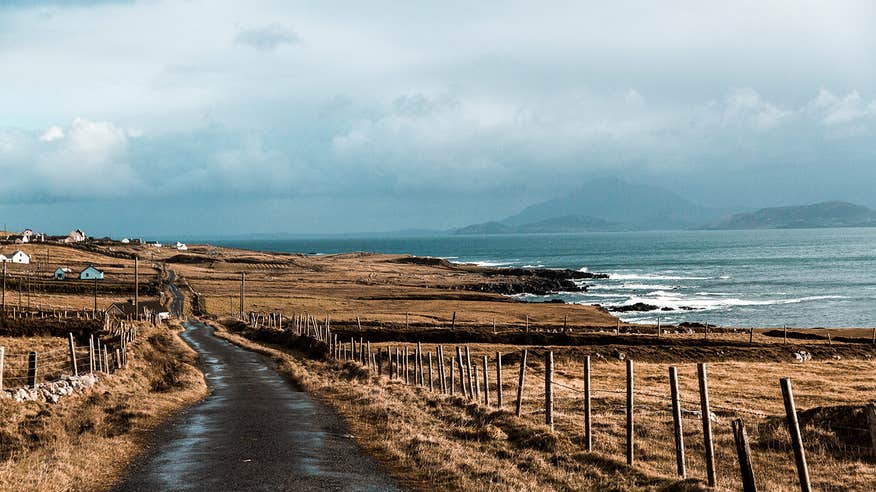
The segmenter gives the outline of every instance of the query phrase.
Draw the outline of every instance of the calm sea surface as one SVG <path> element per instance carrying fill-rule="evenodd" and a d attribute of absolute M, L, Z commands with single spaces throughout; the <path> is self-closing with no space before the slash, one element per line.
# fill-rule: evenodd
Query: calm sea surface
<path fill-rule="evenodd" d="M 611 279 L 588 281 L 589 291 L 584 293 L 561 293 L 551 296 L 521 296 L 528 301 L 543 301 L 554 297 L 581 304 L 621 305 L 640 302 L 674 310 L 624 314 L 625 321 L 656 322 L 658 316 L 665 322 L 704 321 L 731 326 L 870 327 L 876 325 L 876 229 L 811 229 L 803 230 L 733 231 L 684 231 L 484 236 L 446 236 L 378 239 L 366 238 L 271 240 L 229 240 L 212 242 L 219 245 L 269 251 L 328 254 L 357 251 L 400 253 L 447 258 L 452 261 L 485 265 L 580 269 L 608 273 Z"/>

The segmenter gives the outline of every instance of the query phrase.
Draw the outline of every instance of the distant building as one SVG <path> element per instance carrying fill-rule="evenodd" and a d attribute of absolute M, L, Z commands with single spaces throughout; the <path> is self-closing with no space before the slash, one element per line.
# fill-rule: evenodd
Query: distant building
<path fill-rule="evenodd" d="M 126 238 L 123 238 L 121 241 L 121 243 L 125 244 L 129 244 L 130 243 L 130 239 Z"/>
<path fill-rule="evenodd" d="M 70 232 L 67 237 L 62 241 L 65 243 L 74 243 L 81 242 L 85 241 L 87 237 L 85 233 L 80 229 L 75 230 Z"/>
<path fill-rule="evenodd" d="M 23 239 L 24 237 L 28 238 L 29 241 L 34 234 L 32 230 L 28 228 L 23 231 L 22 235 Z"/>
<path fill-rule="evenodd" d="M 0 263 L 10 262 L 9 258 L 4 255 L 0 254 Z"/>
<path fill-rule="evenodd" d="M 59 280 L 65 280 L 68 274 L 69 274 L 73 271 L 69 268 L 65 267 L 60 267 L 55 270 L 54 275 L 54 279 Z"/>
<path fill-rule="evenodd" d="M 160 249 L 163 245 L 159 242 L 155 241 L 157 242 L 153 243 L 153 246 Z"/>
<path fill-rule="evenodd" d="M 136 317 L 135 307 L 133 301 L 129 299 L 127 302 L 117 302 L 112 304 L 106 311 L 107 314 L 119 318 L 132 318 Z M 158 301 L 140 301 L 139 306 L 140 316 L 146 316 L 150 314 L 155 314 L 161 319 L 168 319 L 171 313 Z"/>
<path fill-rule="evenodd" d="M 91 264 L 79 273 L 79 280 L 100 280 L 104 279 L 104 272 L 96 268 Z"/>
<path fill-rule="evenodd" d="M 13 263 L 24 264 L 29 264 L 31 259 L 29 255 L 20 250 L 18 250 L 11 256 L 9 261 Z"/>
<path fill-rule="evenodd" d="M 187 251 L 188 248 L 187 248 L 186 244 L 177 241 L 176 245 L 176 249 L 180 251 Z"/>

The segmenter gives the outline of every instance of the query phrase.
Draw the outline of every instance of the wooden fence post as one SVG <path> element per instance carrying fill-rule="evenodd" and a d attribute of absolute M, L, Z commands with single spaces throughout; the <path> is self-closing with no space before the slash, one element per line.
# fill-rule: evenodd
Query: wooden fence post
<path fill-rule="evenodd" d="M 411 384 L 410 380 L 409 359 L 409 353 L 408 348 L 409 347 L 405 346 L 404 351 L 404 357 L 403 361 L 405 384 Z"/>
<path fill-rule="evenodd" d="M 89 340 L 89 373 L 93 373 L 95 369 L 94 350 L 95 350 L 94 345 L 94 339 L 93 335 L 90 335 Z"/>
<path fill-rule="evenodd" d="M 750 327 L 749 330 L 749 345 L 752 345 L 753 341 L 753 327 Z"/>
<path fill-rule="evenodd" d="M 434 392 L 433 366 L 432 361 L 432 354 L 431 350 L 428 354 L 428 368 L 429 386 L 429 390 L 433 392 Z"/>
<path fill-rule="evenodd" d="M 103 346 L 103 357 L 104 365 L 103 369 L 106 374 L 110 374 L 109 367 L 109 355 L 108 350 L 105 344 Z"/>
<path fill-rule="evenodd" d="M 37 379 L 37 352 L 32 351 L 29 353 L 28 360 L 27 384 L 31 389 L 35 388 Z"/>
<path fill-rule="evenodd" d="M 95 341 L 96 359 L 96 372 L 103 372 L 104 362 L 103 358 L 102 360 L 101 344 L 99 336 Z"/>
<path fill-rule="evenodd" d="M 526 365 L 526 361 L 528 350 L 524 349 L 521 359 L 520 366 L 518 384 L 516 404 L 516 414 L 519 418 L 522 414 L 522 398 L 523 394 L 524 384 Z"/>
<path fill-rule="evenodd" d="M 415 348 L 414 361 L 414 385 L 422 385 L 421 374 L 421 362 L 422 360 L 420 355 L 421 353 L 421 343 L 418 341 Z"/>
<path fill-rule="evenodd" d="M 75 351 L 75 345 L 72 333 L 69 333 L 69 347 L 70 357 L 73 374 L 74 376 L 78 376 L 78 370 Z"/>
<path fill-rule="evenodd" d="M 5 354 L 5 346 L 0 346 L 0 391 L 4 390 L 3 379 L 4 372 Z"/>
<path fill-rule="evenodd" d="M 787 325 L 783 325 L 783 343 L 786 344 L 787 344 Z M 874 337 L 876 337 L 876 328 L 874 328 Z M 876 338 L 873 339 L 876 340 Z"/>
<path fill-rule="evenodd" d="M 490 403 L 489 398 L 488 368 L 488 359 L 486 355 L 483 356 L 483 383 L 484 405 L 488 407 Z"/>
<path fill-rule="evenodd" d="M 714 445 L 712 435 L 708 391 L 706 363 L 699 363 L 697 367 L 698 369 L 698 379 L 700 396 L 705 453 L 708 485 L 713 488 L 716 484 Z"/>
<path fill-rule="evenodd" d="M 451 355 L 450 362 L 450 385 L 449 392 L 450 396 L 455 396 L 455 380 L 454 376 L 456 360 Z"/>
<path fill-rule="evenodd" d="M 115 366 L 116 370 L 120 369 L 121 367 L 121 358 L 120 349 L 116 348 L 115 351 Z"/>
<path fill-rule="evenodd" d="M 676 453 L 677 474 L 682 479 L 686 478 L 685 449 L 684 444 L 682 411 L 680 395 L 678 384 L 677 369 L 674 365 L 669 368 L 672 413 L 673 419 L 674 438 Z"/>
<path fill-rule="evenodd" d="M 626 423 L 626 433 L 627 437 L 626 444 L 626 456 L 628 465 L 632 466 L 634 462 L 634 413 L 634 369 L 632 359 L 627 359 L 626 384 L 627 388 Z"/>
<path fill-rule="evenodd" d="M 502 367 L 501 352 L 496 351 L 497 377 L 497 407 L 500 411 L 503 406 L 502 378 Z"/>
<path fill-rule="evenodd" d="M 732 421 L 732 430 L 737 451 L 740 466 L 741 478 L 744 492 L 756 492 L 757 490 L 751 459 L 751 453 L 744 425 L 742 419 L 736 419 Z"/>
<path fill-rule="evenodd" d="M 876 404 L 870 403 L 865 406 L 865 410 L 867 418 L 868 427 L 870 432 L 871 442 L 871 448 L 872 454 L 876 455 Z"/>
<path fill-rule="evenodd" d="M 444 359 L 443 346 L 438 344 L 437 348 L 438 364 L 438 369 L 440 381 L 440 386 L 442 394 L 446 394 L 447 392 L 446 376 L 444 364 Z"/>
<path fill-rule="evenodd" d="M 417 344 L 418 353 L 417 358 L 417 363 L 419 367 L 419 380 L 421 386 L 425 386 L 425 368 L 423 362 L 423 353 L 420 341 L 418 341 Z"/>
<path fill-rule="evenodd" d="M 468 378 L 469 398 L 474 398 L 474 388 L 475 378 L 473 374 L 470 353 L 470 348 L 466 344 L 465 351 L 467 366 Z"/>
<path fill-rule="evenodd" d="M 795 460 L 802 492 L 810 492 L 811 486 L 806 458 L 796 410 L 790 378 L 782 378 L 780 381 L 786 413 L 786 418 L 792 445 L 794 452 Z"/>
<path fill-rule="evenodd" d="M 553 352 L 551 351 L 546 354 L 545 361 L 545 424 L 549 426 L 550 430 L 554 432 L 553 405 L 553 390 L 552 386 L 553 368 Z"/>
<path fill-rule="evenodd" d="M 585 444 L 587 452 L 592 452 L 592 424 L 591 391 L 591 363 L 590 356 L 586 356 L 584 360 L 584 409 L 585 439 Z"/>
<path fill-rule="evenodd" d="M 478 373 L 478 368 L 476 364 L 473 368 L 474 387 L 475 389 L 474 393 L 473 398 L 476 403 L 480 400 L 480 381 Z"/>
<path fill-rule="evenodd" d="M 456 348 L 458 363 L 460 382 L 460 389 L 463 396 L 467 396 L 466 384 L 464 371 L 465 372 L 462 353 L 461 349 L 458 345 Z"/>

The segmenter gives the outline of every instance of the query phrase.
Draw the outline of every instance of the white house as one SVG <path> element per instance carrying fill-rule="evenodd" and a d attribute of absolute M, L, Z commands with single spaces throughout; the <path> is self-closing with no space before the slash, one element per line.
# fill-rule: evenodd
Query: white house
<path fill-rule="evenodd" d="M 130 242 L 131 241 L 127 238 L 123 238 L 121 241 L 122 244 L 129 244 Z"/>
<path fill-rule="evenodd" d="M 76 229 L 75 231 L 71 231 L 69 235 L 62 241 L 65 243 L 72 243 L 85 241 L 87 237 L 85 233 L 80 229 Z"/>
<path fill-rule="evenodd" d="M 79 280 L 100 280 L 104 279 L 104 272 L 96 268 L 92 265 L 90 265 L 82 270 L 79 275 Z"/>
<path fill-rule="evenodd" d="M 185 251 L 188 249 L 186 244 L 185 244 L 178 241 L 176 243 L 176 249 L 180 251 Z"/>
<path fill-rule="evenodd" d="M 25 264 L 29 264 L 31 259 L 29 255 L 18 249 L 10 258 L 11 263 Z"/>
<path fill-rule="evenodd" d="M 0 263 L 3 263 L 11 261 L 5 255 L 1 254 L 0 255 Z"/>
<path fill-rule="evenodd" d="M 156 241 L 153 245 L 155 248 L 159 248 L 160 249 L 163 245 L 159 242 Z"/>

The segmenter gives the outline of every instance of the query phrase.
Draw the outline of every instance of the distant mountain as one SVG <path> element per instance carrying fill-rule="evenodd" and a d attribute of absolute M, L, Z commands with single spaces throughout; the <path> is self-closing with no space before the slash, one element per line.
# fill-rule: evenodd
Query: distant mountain
<path fill-rule="evenodd" d="M 493 221 L 484 223 L 467 226 L 456 230 L 454 233 L 464 235 L 474 235 L 497 234 L 509 234 L 515 232 L 514 228 L 498 222 Z"/>
<path fill-rule="evenodd" d="M 499 222 L 488 222 L 464 227 L 455 231 L 455 234 L 470 235 L 504 234 L 527 233 L 566 233 L 583 232 L 613 229 L 613 224 L 597 218 L 575 215 L 556 217 L 536 222 L 516 226 L 512 226 Z"/>
<path fill-rule="evenodd" d="M 876 212 L 864 206 L 838 201 L 832 201 L 803 206 L 793 206 L 766 208 L 754 212 L 735 214 L 716 223 L 712 228 L 719 229 L 757 229 L 802 228 L 853 227 L 876 227 Z"/>
<path fill-rule="evenodd" d="M 581 232 L 611 229 L 614 224 L 601 219 L 587 216 L 577 215 L 567 215 L 569 216 L 556 217 L 532 223 L 525 224 L 515 227 L 516 232 L 527 233 L 564 232 Z"/>
<path fill-rule="evenodd" d="M 631 184 L 618 179 L 598 179 L 590 182 L 578 190 L 558 198 L 539 203 L 526 208 L 521 212 L 502 221 L 505 225 L 518 226 L 545 221 L 560 217 L 577 216 L 597 218 L 626 229 L 682 229 L 695 227 L 714 222 L 720 218 L 722 212 L 697 205 L 673 192 L 654 186 Z"/>

